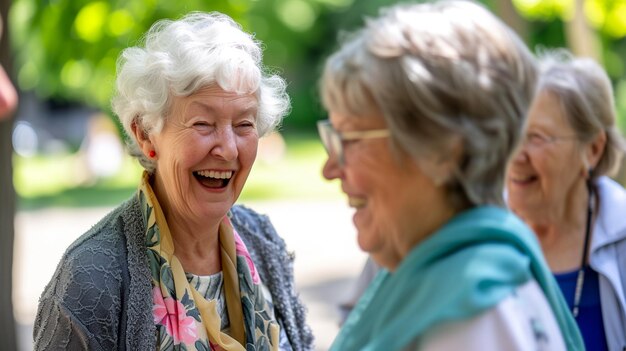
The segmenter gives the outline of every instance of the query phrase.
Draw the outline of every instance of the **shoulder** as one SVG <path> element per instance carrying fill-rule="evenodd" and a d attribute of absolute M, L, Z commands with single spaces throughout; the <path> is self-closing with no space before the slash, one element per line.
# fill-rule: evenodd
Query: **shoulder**
<path fill-rule="evenodd" d="M 113 336 L 117 334 L 123 297 L 124 282 L 128 273 L 126 254 L 125 222 L 123 218 L 130 205 L 129 201 L 115 209 L 74 242 L 64 253 L 51 280 L 46 287 L 39 301 L 38 315 L 35 327 L 36 335 L 38 328 L 47 324 L 46 316 L 59 316 L 48 312 L 55 310 L 78 328 L 93 336 L 101 347 L 114 347 Z"/>
<path fill-rule="evenodd" d="M 549 305 L 538 284 L 534 281 L 530 281 L 517 289 L 515 293 L 492 308 L 470 319 L 448 323 L 435 328 L 420 342 L 419 349 L 424 351 L 461 349 L 470 350 L 566 350 L 559 327 Z"/>
<path fill-rule="evenodd" d="M 126 254 L 126 234 L 128 225 L 128 221 L 126 217 L 134 202 L 129 200 L 110 212 L 90 229 L 70 245 L 64 254 L 58 266 L 67 268 L 74 267 L 84 267 L 83 271 L 88 272 L 92 271 L 91 267 L 98 271 L 107 272 L 115 269 L 115 267 L 121 263 Z M 62 272 L 57 269 L 56 275 Z"/>
<path fill-rule="evenodd" d="M 626 190 L 620 184 L 605 176 L 599 178 L 597 182 L 599 201 L 598 218 L 596 226 L 594 230 L 597 236 L 594 245 L 602 246 L 617 241 L 626 241 L 626 219 L 623 217 L 626 212 Z"/>
<path fill-rule="evenodd" d="M 112 211 L 70 245 L 62 257 L 59 263 L 50 283 L 46 288 L 46 293 L 53 289 L 57 297 L 64 297 L 69 305 L 76 299 L 84 298 L 84 296 L 72 294 L 67 290 L 90 288 L 100 285 L 113 284 L 121 281 L 121 270 L 126 254 L 125 222 L 123 216 L 130 203 L 125 203 Z"/>
<path fill-rule="evenodd" d="M 623 207 L 626 206 L 626 189 L 620 184 L 610 178 L 606 176 L 601 176 L 597 181 L 597 187 L 600 199 L 600 203 L 601 207 L 604 204 L 618 205 Z"/>

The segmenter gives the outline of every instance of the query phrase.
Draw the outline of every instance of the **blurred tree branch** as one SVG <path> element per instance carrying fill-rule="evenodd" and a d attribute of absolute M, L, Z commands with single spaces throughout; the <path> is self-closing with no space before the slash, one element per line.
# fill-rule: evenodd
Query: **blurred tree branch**
<path fill-rule="evenodd" d="M 601 49 L 595 30 L 591 27 L 587 21 L 584 10 L 584 0 L 575 0 L 575 5 L 573 18 L 566 22 L 566 36 L 568 43 L 568 45 L 576 56 L 583 56 L 592 58 L 601 63 L 603 62 L 600 49 Z"/>
<path fill-rule="evenodd" d="M 524 41 L 528 42 L 529 37 L 528 24 L 517 11 L 514 5 L 511 0 L 497 0 L 495 4 L 495 10 L 498 16 L 518 34 Z"/>

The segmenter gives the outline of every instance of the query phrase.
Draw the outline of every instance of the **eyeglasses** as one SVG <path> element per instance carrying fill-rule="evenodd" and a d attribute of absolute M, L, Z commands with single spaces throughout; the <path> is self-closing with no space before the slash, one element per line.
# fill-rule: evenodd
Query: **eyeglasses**
<path fill-rule="evenodd" d="M 357 131 L 341 132 L 337 131 L 332 125 L 329 120 L 317 121 L 318 131 L 322 142 L 329 156 L 334 156 L 338 157 L 340 167 L 341 166 L 345 165 L 344 146 L 344 142 L 349 141 L 353 141 L 367 139 L 384 138 L 389 136 L 390 134 L 389 130 L 384 129 Z"/>
<path fill-rule="evenodd" d="M 522 141 L 523 145 L 532 147 L 533 148 L 540 148 L 552 143 L 559 141 L 574 140 L 580 139 L 576 136 L 546 136 L 546 135 L 534 132 L 529 132 L 524 135 Z"/>

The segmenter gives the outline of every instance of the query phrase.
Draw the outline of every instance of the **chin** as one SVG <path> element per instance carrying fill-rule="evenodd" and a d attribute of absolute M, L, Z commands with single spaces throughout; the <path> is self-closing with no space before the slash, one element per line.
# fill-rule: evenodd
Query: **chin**
<path fill-rule="evenodd" d="M 537 215 L 545 211 L 544 207 L 539 204 L 529 204 L 525 203 L 522 205 L 510 206 L 510 208 L 516 215 L 525 220 L 531 219 L 537 217 Z"/>
<path fill-rule="evenodd" d="M 372 232 L 366 232 L 359 229 L 357 236 L 357 243 L 360 249 L 365 252 L 372 253 L 379 249 L 383 245 L 376 239 L 377 234 Z"/>
<path fill-rule="evenodd" d="M 224 217 L 232 207 L 234 203 L 212 203 L 214 204 L 205 205 L 203 206 L 202 213 L 209 218 L 215 218 L 215 219 Z"/>

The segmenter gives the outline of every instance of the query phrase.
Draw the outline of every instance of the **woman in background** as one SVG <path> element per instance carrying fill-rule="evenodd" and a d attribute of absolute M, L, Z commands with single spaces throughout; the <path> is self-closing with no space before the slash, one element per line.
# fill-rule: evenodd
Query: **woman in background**
<path fill-rule="evenodd" d="M 616 116 L 611 82 L 603 68 L 591 59 L 573 58 L 562 51 L 543 57 L 536 96 L 531 106 L 523 143 L 509 165 L 506 183 L 508 204 L 535 232 L 547 261 L 580 328 L 588 350 L 622 350 L 626 348 L 626 189 L 608 177 L 618 170 L 626 145 L 616 126 Z"/>

